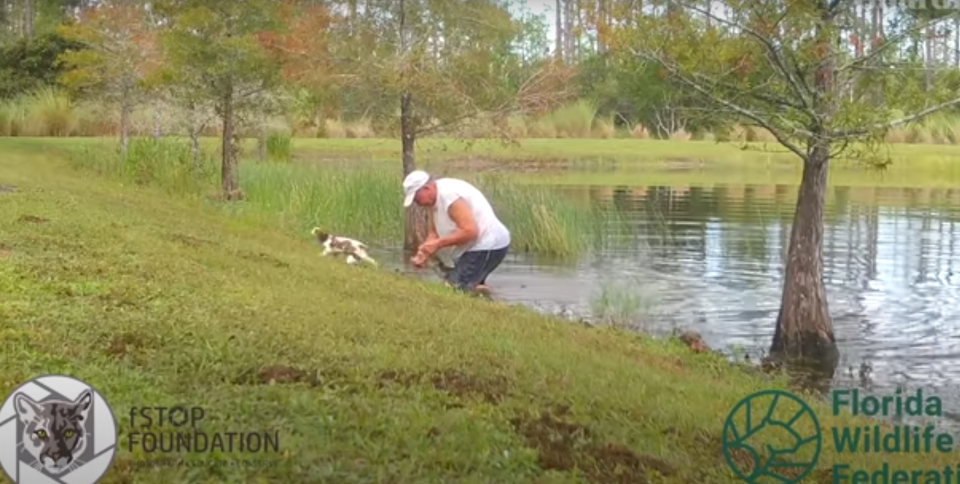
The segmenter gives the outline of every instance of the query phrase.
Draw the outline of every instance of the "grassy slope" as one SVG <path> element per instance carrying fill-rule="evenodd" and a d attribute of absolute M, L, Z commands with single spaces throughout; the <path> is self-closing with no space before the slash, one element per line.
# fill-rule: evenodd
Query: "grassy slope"
<path fill-rule="evenodd" d="M 210 414 L 231 415 L 230 422 L 211 421 L 209 429 L 281 430 L 283 455 L 280 467 L 256 471 L 233 468 L 133 470 L 134 455 L 121 450 L 105 483 L 240 482 L 258 476 L 273 482 L 541 482 L 578 482 L 571 465 L 576 464 L 595 482 L 640 482 L 640 463 L 674 468 L 668 482 L 739 483 L 725 465 L 718 442 L 725 414 L 740 397 L 773 384 L 736 372 L 714 357 L 690 354 L 676 346 L 544 318 L 524 310 L 451 295 L 439 288 L 388 273 L 368 272 L 317 257 L 316 247 L 243 219 L 227 219 L 195 202 L 173 201 L 158 193 L 79 176 L 52 157 L 6 146 L 0 161 L 0 183 L 19 186 L 17 193 L 0 193 L 0 392 L 7 393 L 24 380 L 40 373 L 69 373 L 93 383 L 112 404 L 124 433 L 129 406 L 184 404 L 204 405 Z M 237 376 L 269 364 L 294 365 L 319 376 L 320 384 L 236 384 Z M 947 463 L 947 458 L 893 455 L 882 461 L 913 467 Z M 589 429 L 585 442 L 550 441 L 549 429 L 566 435 L 577 426 Z M 862 465 L 880 466 L 880 458 L 853 456 Z M 837 422 L 820 406 L 821 423 L 826 427 Z M 825 444 L 822 468 L 836 458 Z M 611 477 L 618 463 L 632 478 Z M 540 417 L 545 410 L 560 416 Z"/>

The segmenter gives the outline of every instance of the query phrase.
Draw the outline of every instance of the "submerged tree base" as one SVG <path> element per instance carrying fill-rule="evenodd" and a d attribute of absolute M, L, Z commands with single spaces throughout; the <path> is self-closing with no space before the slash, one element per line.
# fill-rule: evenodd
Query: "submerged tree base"
<path fill-rule="evenodd" d="M 833 376 L 839 364 L 839 351 L 834 340 L 817 331 L 803 331 L 792 335 L 788 337 L 780 332 L 778 322 L 778 330 L 771 347 L 769 356 L 763 361 L 764 366 L 780 368 L 785 370 L 790 374 L 796 385 L 821 393 L 829 391 Z"/>

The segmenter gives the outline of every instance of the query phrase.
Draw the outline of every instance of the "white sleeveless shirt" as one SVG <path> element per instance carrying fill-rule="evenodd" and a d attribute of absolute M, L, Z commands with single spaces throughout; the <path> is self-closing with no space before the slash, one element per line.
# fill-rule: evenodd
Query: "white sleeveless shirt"
<path fill-rule="evenodd" d="M 451 234 L 457 230 L 457 225 L 450 217 L 448 212 L 450 205 L 458 199 L 463 199 L 471 209 L 478 228 L 478 236 L 476 240 L 463 246 L 451 246 L 447 255 L 454 260 L 458 259 L 464 251 L 495 250 L 507 247 L 511 242 L 511 234 L 504 224 L 498 219 L 487 199 L 477 188 L 462 180 L 451 178 L 441 178 L 436 180 L 437 194 L 434 217 L 436 231 L 440 238 Z"/>

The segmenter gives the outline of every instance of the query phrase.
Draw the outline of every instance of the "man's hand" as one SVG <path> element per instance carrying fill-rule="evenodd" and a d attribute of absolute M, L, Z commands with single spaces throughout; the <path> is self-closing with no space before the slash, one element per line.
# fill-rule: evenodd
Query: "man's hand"
<path fill-rule="evenodd" d="M 440 247 L 439 240 L 438 238 L 430 238 L 421 244 L 416 255 L 412 259 L 413 265 L 418 268 L 423 268 L 431 256 L 433 256 Z"/>
<path fill-rule="evenodd" d="M 422 243 L 418 249 L 418 253 L 424 253 L 426 258 L 428 258 L 433 255 L 439 250 L 440 246 L 440 239 L 436 238 L 432 238 L 434 239 L 429 239 Z"/>
<path fill-rule="evenodd" d="M 421 269 L 425 266 L 429 256 L 427 256 L 420 250 L 411 260 L 412 263 L 416 268 Z"/>

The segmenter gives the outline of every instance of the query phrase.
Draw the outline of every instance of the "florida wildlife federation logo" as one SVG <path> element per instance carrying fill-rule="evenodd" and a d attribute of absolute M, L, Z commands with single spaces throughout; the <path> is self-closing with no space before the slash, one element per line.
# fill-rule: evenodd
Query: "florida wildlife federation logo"
<path fill-rule="evenodd" d="M 722 449 L 727 463 L 734 472 L 747 483 L 756 484 L 776 482 L 786 484 L 800 483 L 816 466 L 822 448 L 822 437 L 819 422 L 811 407 L 793 394 L 779 390 L 766 390 L 749 395 L 736 404 L 725 421 L 722 439 Z"/>
<path fill-rule="evenodd" d="M 116 453 L 117 425 L 113 412 L 103 397 L 87 383 L 72 377 L 60 375 L 46 375 L 26 382 L 8 395 L 0 409 L 0 466 L 15 484 L 93 484 L 101 480 L 111 466 Z"/>

